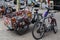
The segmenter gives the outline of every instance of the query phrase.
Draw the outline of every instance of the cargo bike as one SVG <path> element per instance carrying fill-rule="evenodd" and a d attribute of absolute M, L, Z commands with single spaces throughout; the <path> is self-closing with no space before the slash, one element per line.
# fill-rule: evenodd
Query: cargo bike
<path fill-rule="evenodd" d="M 13 30 L 17 32 L 17 33 L 21 35 L 22 34 L 23 34 L 29 29 L 29 25 L 32 23 L 35 23 L 37 21 L 33 19 L 35 18 L 33 17 L 32 19 L 32 12 L 31 12 L 28 10 L 20 10 L 17 12 L 12 12 L 5 14 L 7 15 L 3 17 L 4 21 L 4 23 L 7 27 L 9 30 Z M 34 14 L 34 16 L 35 16 L 35 15 Z"/>

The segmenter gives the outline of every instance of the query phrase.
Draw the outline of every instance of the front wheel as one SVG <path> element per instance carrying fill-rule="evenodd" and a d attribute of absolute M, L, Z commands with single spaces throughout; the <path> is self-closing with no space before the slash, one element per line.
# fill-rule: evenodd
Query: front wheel
<path fill-rule="evenodd" d="M 42 24 L 40 23 L 35 23 L 32 31 L 32 35 L 36 40 L 37 38 L 37 40 L 42 38 L 44 35 L 44 28 Z"/>

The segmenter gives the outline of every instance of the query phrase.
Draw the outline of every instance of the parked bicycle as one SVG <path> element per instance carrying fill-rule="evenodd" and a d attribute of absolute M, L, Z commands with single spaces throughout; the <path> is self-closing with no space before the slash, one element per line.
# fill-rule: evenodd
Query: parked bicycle
<path fill-rule="evenodd" d="M 56 12 L 48 12 L 52 9 L 48 8 L 46 9 L 48 9 L 45 13 L 43 18 L 42 14 L 40 14 L 41 18 L 40 20 L 38 15 L 38 18 L 37 16 L 37 21 L 34 25 L 32 32 L 32 36 L 36 39 L 37 39 L 37 40 L 42 38 L 46 32 L 53 31 L 55 33 L 57 33 L 58 27 L 57 29 L 57 24 L 56 20 L 53 15 L 55 14 L 52 14 Z M 38 14 L 38 12 L 36 13 Z M 46 23 L 48 22 L 48 24 Z M 49 16 L 49 14 L 50 14 L 50 15 Z M 47 22 L 46 21 L 47 19 Z"/>

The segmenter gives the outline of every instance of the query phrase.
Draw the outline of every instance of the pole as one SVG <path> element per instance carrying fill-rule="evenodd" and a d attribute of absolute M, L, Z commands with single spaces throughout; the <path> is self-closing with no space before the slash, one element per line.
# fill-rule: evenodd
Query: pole
<path fill-rule="evenodd" d="M 41 10 L 42 8 L 42 1 L 44 0 L 41 0 Z"/>
<path fill-rule="evenodd" d="M 16 11 L 18 11 L 20 7 L 20 0 L 17 0 L 17 6 Z"/>

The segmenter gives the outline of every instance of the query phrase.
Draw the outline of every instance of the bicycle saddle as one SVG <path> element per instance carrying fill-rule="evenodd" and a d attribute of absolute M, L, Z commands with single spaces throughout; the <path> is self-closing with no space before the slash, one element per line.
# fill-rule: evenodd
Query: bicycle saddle
<path fill-rule="evenodd" d="M 38 11 L 38 9 L 33 9 L 36 11 Z"/>
<path fill-rule="evenodd" d="M 23 10 L 25 8 L 20 8 L 20 10 Z"/>

